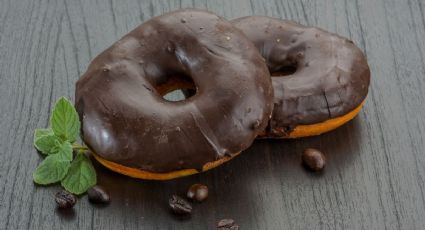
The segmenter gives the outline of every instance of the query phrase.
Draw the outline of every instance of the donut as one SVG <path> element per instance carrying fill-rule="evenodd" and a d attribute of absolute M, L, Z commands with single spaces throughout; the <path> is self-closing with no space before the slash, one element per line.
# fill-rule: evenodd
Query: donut
<path fill-rule="evenodd" d="M 370 79 L 370 71 L 365 57 L 361 50 L 353 44 L 350 40 L 318 28 L 305 26 L 286 20 L 257 16 L 249 16 L 230 21 L 237 27 L 243 31 L 259 50 L 266 62 L 272 77 L 272 82 L 274 90 L 274 111 L 268 127 L 261 137 L 278 138 L 294 138 L 318 135 L 332 130 L 344 124 L 355 117 L 361 109 L 367 96 Z"/>
<path fill-rule="evenodd" d="M 268 70 L 259 52 L 249 39 L 229 22 L 207 11 L 188 9 L 171 12 L 152 18 L 130 32 L 96 57 L 76 84 L 75 105 L 82 123 L 82 139 L 91 151 L 95 159 L 108 168 L 119 173 L 136 178 L 156 180 L 165 180 L 193 174 L 211 169 L 231 159 L 250 146 L 255 138 L 266 128 L 273 109 L 273 89 Z M 164 93 L 180 88 L 188 88 L 195 89 L 195 95 L 182 101 L 168 101 L 163 98 Z"/>

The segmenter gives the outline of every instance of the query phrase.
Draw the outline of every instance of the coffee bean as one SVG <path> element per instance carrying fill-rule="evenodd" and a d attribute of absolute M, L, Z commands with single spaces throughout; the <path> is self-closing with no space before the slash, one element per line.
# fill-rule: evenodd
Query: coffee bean
<path fill-rule="evenodd" d="M 172 195 L 172 196 L 169 200 L 169 205 L 173 213 L 180 215 L 187 215 L 191 213 L 192 209 L 192 207 L 189 202 L 182 198 L 176 195 Z"/>
<path fill-rule="evenodd" d="M 199 202 L 204 201 L 208 196 L 208 188 L 206 185 L 200 184 L 193 184 L 189 189 L 187 192 L 187 197 L 190 199 L 195 200 Z"/>
<path fill-rule="evenodd" d="M 233 219 L 221 219 L 217 224 L 217 230 L 239 230 L 239 226 L 237 225 Z"/>
<path fill-rule="evenodd" d="M 72 208 L 75 204 L 77 200 L 75 196 L 72 194 L 64 190 L 60 190 L 62 191 L 57 192 L 55 196 L 55 202 L 56 202 L 58 207 L 61 208 L 65 209 L 68 208 Z"/>
<path fill-rule="evenodd" d="M 110 202 L 110 198 L 109 194 L 100 186 L 96 185 L 94 186 L 88 190 L 88 198 L 90 202 L 100 204 L 106 204 Z"/>
<path fill-rule="evenodd" d="M 302 161 L 305 166 L 309 169 L 315 171 L 321 171 L 325 167 L 326 161 L 325 157 L 322 152 L 316 149 L 312 148 L 309 148 L 305 149 L 302 155 Z"/>

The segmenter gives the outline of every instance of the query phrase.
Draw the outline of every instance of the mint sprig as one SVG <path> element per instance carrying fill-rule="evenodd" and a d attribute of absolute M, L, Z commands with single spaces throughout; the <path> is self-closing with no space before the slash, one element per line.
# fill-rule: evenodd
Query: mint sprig
<path fill-rule="evenodd" d="M 78 195 L 86 192 L 88 189 L 96 184 L 96 173 L 89 158 L 84 154 L 87 148 L 75 142 L 80 134 L 80 123 L 78 115 L 74 107 L 70 101 L 62 96 L 55 104 L 50 120 L 50 128 L 44 129 L 36 129 L 34 133 L 34 146 L 43 154 L 47 156 L 39 165 L 33 174 L 33 179 L 36 184 L 46 185 L 61 182 L 61 185 L 68 191 Z M 74 158 L 73 154 L 74 150 L 76 153 Z"/>
<path fill-rule="evenodd" d="M 52 133 L 52 134 L 45 135 L 39 136 L 40 137 L 34 139 L 34 145 L 41 153 L 49 155 L 48 154 L 54 153 L 55 150 L 54 149 L 63 142 L 63 141 Z M 37 136 L 36 133 L 35 136 Z"/>
<path fill-rule="evenodd" d="M 59 137 L 63 140 L 67 140 L 74 143 L 76 139 L 79 135 L 80 129 L 80 123 L 78 115 L 73 105 L 65 98 L 61 97 L 56 103 L 51 116 L 50 121 L 51 127 L 55 135 Z"/>
<path fill-rule="evenodd" d="M 85 192 L 89 188 L 96 184 L 96 173 L 89 159 L 83 154 L 79 154 L 72 163 L 70 167 L 69 172 L 61 182 L 61 184 L 66 190 L 75 194 L 80 194 Z"/>
<path fill-rule="evenodd" d="M 52 132 L 54 131 L 49 128 L 47 129 L 36 129 L 34 133 L 34 143 L 35 141 L 35 140 L 43 136 L 51 135 L 55 133 Z"/>
<path fill-rule="evenodd" d="M 54 154 L 53 155 L 47 156 L 40 164 L 37 168 L 33 175 L 33 180 L 38 184 L 45 185 L 58 182 L 62 180 L 67 174 L 70 166 L 71 165 L 69 161 L 65 161 L 58 156 L 60 155 Z"/>

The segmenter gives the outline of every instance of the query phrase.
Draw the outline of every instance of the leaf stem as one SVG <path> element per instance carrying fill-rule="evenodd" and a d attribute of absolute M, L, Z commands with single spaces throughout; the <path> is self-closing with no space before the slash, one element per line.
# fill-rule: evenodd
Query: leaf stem
<path fill-rule="evenodd" d="M 87 146 L 81 145 L 77 143 L 73 143 L 72 146 L 73 149 L 76 150 L 87 151 L 89 150 Z"/>

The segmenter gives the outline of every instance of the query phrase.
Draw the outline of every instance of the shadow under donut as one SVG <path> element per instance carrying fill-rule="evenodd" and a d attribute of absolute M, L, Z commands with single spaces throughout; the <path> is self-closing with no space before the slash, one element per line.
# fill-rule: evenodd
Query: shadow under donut
<path fill-rule="evenodd" d="M 172 215 L 168 207 L 168 199 L 173 193 L 184 197 L 188 188 L 195 183 L 202 183 L 209 187 L 209 198 L 201 204 L 194 203 L 191 221 L 182 221 L 178 218 L 170 218 L 184 225 L 196 225 L 200 222 L 210 225 L 219 219 L 229 217 L 235 220 L 254 215 L 261 219 L 265 213 L 260 211 L 274 205 L 290 205 L 282 195 L 289 190 L 298 188 L 301 192 L 310 188 L 310 182 L 319 183 L 351 166 L 358 156 L 358 147 L 361 143 L 361 129 L 358 119 L 354 119 L 340 128 L 329 133 L 313 137 L 291 140 L 284 139 L 280 140 L 256 140 L 252 146 L 233 160 L 207 172 L 190 176 L 167 181 L 154 181 L 133 179 L 110 171 L 93 160 L 96 169 L 98 173 L 98 184 L 102 185 L 109 191 L 112 201 L 109 207 L 108 211 L 114 212 L 118 215 L 124 215 L 128 218 L 138 218 L 143 217 L 143 221 L 155 222 L 162 220 L 161 215 Z M 304 170 L 301 164 L 301 155 L 303 150 L 308 147 L 318 148 L 324 153 L 327 159 L 327 165 L 323 173 L 314 173 Z M 270 194 L 271 198 L 281 200 L 272 204 L 268 201 L 258 198 L 264 196 L 264 193 Z"/>

